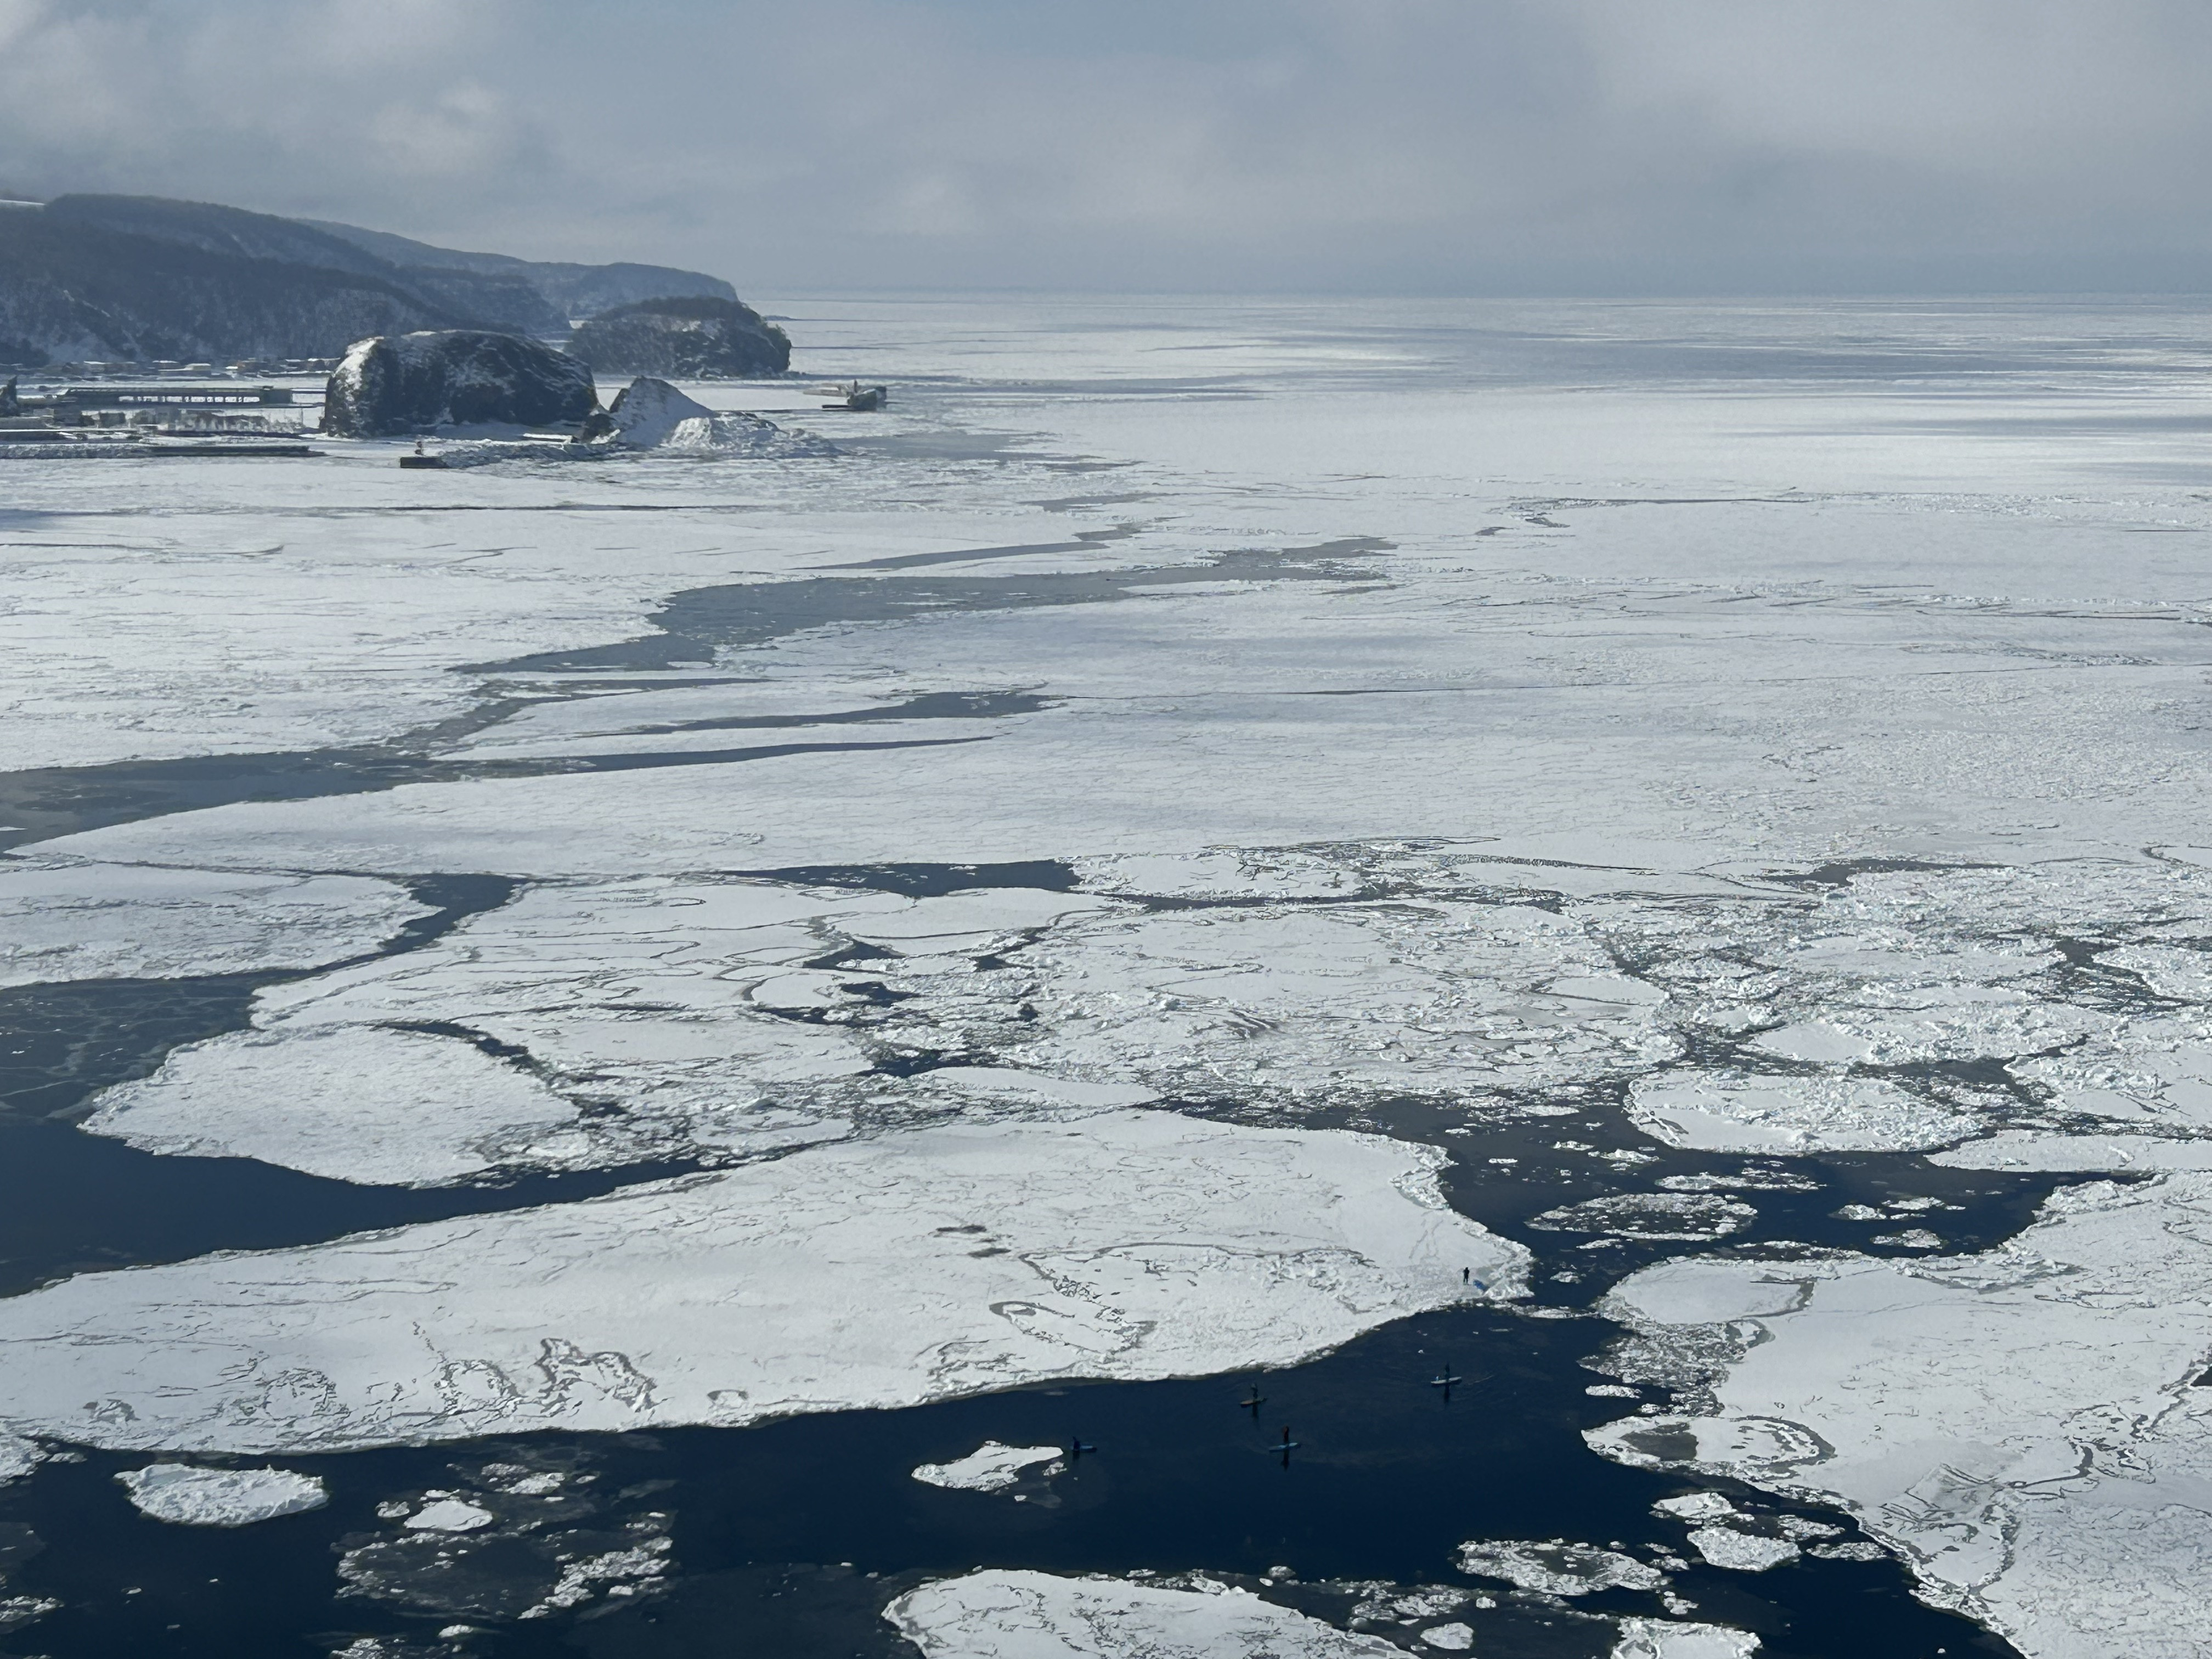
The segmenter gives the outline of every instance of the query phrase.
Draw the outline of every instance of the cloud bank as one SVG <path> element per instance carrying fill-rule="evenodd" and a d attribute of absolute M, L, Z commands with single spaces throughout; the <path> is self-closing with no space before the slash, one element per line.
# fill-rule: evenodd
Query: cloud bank
<path fill-rule="evenodd" d="M 221 200 L 538 257 L 653 259 L 709 268 L 755 292 L 825 286 L 1607 293 L 2002 289 L 2197 290 L 2212 286 L 2212 233 L 2199 180 L 2212 174 L 2212 8 L 2177 0 L 629 0 L 619 8 L 560 0 L 234 0 L 210 8 L 137 0 L 0 0 L 0 194 L 108 189 Z"/>

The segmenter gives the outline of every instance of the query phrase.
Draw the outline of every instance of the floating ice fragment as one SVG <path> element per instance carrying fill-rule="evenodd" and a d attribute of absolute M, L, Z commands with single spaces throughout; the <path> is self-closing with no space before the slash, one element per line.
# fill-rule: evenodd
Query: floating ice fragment
<path fill-rule="evenodd" d="M 1540 1229 L 1610 1234 L 1661 1240 L 1710 1240 L 1740 1231 L 1757 1218 L 1758 1211 L 1749 1204 L 1713 1194 L 1661 1193 L 1617 1194 L 1556 1208 L 1533 1218 L 1528 1224 Z"/>
<path fill-rule="evenodd" d="M 276 1468 L 222 1469 L 174 1463 L 159 1463 L 115 1476 L 137 1510 L 156 1519 L 185 1525 L 237 1527 L 321 1508 L 328 1501 L 327 1489 L 320 1479 Z"/>
<path fill-rule="evenodd" d="M 1639 1619 L 1622 1620 L 1620 1636 L 1609 1659 L 1748 1659 L 1760 1650 L 1759 1638 L 1749 1632 L 1712 1625 Z"/>
<path fill-rule="evenodd" d="M 1651 1505 L 1654 1511 L 1686 1520 L 1705 1521 L 1735 1513 L 1735 1507 L 1726 1497 L 1716 1492 L 1702 1491 L 1660 1500 Z"/>
<path fill-rule="evenodd" d="M 1666 1583 L 1663 1574 L 1629 1556 L 1600 1547 L 1556 1540 L 1547 1541 L 1473 1541 L 1462 1545 L 1456 1560 L 1461 1570 L 1470 1574 L 1502 1579 L 1521 1589 L 1566 1596 L 1586 1595 L 1616 1588 L 1651 1591 Z"/>
<path fill-rule="evenodd" d="M 1471 1650 L 1474 1644 L 1474 1634 L 1471 1627 L 1462 1622 L 1453 1622 L 1429 1627 L 1419 1634 L 1421 1641 L 1426 1644 L 1447 1651 L 1461 1652 Z"/>
<path fill-rule="evenodd" d="M 1744 1571 L 1763 1571 L 1797 1558 L 1800 1553 L 1796 1544 L 1785 1539 L 1768 1537 L 1724 1526 L 1704 1526 L 1690 1531 L 1688 1540 L 1703 1559 L 1714 1566 Z"/>
<path fill-rule="evenodd" d="M 1781 1076 L 1721 1072 L 1700 1074 L 1669 1073 L 1637 1081 L 1631 1093 L 1631 1117 L 1640 1127 L 1668 1144 L 1708 1151 L 1771 1152 L 1918 1149 L 1950 1145 L 1983 1127 L 1979 1120 L 1926 1101 L 1881 1079 L 1814 1076 Z"/>
<path fill-rule="evenodd" d="M 1172 1589 L 1102 1577 L 1079 1579 L 1033 1571 L 988 1571 L 925 1584 L 890 1602 L 882 1615 L 927 1659 L 1400 1659 L 1404 1650 L 1377 1638 L 1352 1634 L 1242 1591 L 1207 1589 Z"/>
<path fill-rule="evenodd" d="M 454 1181 L 495 1167 L 545 1134 L 575 1121 L 579 1109 L 526 1073 L 456 1037 L 362 1025 L 269 1033 L 229 1033 L 173 1053 L 154 1076 L 107 1091 L 82 1128 L 167 1156 L 246 1157 L 331 1178 L 379 1184 L 423 1186 Z"/>
<path fill-rule="evenodd" d="M 404 1523 L 408 1529 L 455 1534 L 471 1532 L 492 1524 L 495 1518 L 489 1510 L 462 1499 L 448 1497 L 433 1499 L 407 1518 Z"/>
<path fill-rule="evenodd" d="M 940 1487 L 994 1492 L 1017 1484 L 1024 1469 L 1042 1463 L 1052 1463 L 1061 1455 L 1061 1447 L 1013 1447 L 990 1439 L 968 1455 L 945 1463 L 920 1465 L 911 1471 L 912 1479 Z"/>

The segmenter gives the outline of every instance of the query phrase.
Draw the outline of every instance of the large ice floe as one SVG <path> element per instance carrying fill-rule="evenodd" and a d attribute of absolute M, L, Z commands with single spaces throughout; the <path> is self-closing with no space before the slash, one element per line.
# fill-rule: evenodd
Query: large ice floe
<path fill-rule="evenodd" d="M 340 1026 L 309 1030 L 289 1041 L 258 1035 L 225 1035 L 172 1055 L 155 1079 L 118 1085 L 80 1127 L 160 1154 L 252 1158 L 324 1176 L 373 1184 L 423 1185 L 448 1182 L 507 1164 L 559 1162 L 580 1109 L 520 1068 L 452 1036 L 374 1026 Z"/>
<path fill-rule="evenodd" d="M 1058 1377 L 1148 1378 L 1291 1363 L 1392 1319 L 1465 1299 L 1468 1275 L 1502 1296 L 1518 1291 L 1527 1252 L 1448 1209 L 1434 1183 L 1441 1154 L 1376 1137 L 1214 1126 L 1163 1113 L 1115 1111 L 1052 1122 L 951 1126 L 805 1152 L 724 1173 L 655 1183 L 594 1200 L 411 1226 L 309 1248 L 229 1255 L 75 1279 L 0 1303 L 8 1429 L 105 1446 L 248 1452 L 328 1449 L 555 1428 L 574 1431 L 691 1423 L 738 1425 L 793 1413 L 912 1404 Z"/>
<path fill-rule="evenodd" d="M 0 985 L 118 978 L 161 978 L 309 968 L 372 950 L 406 922 L 429 913 L 395 884 L 358 877 L 246 873 L 20 860 L 0 866 Z"/>
<path fill-rule="evenodd" d="M 927 1659 L 1393 1659 L 1405 1650 L 1378 1638 L 1351 1633 L 1235 1588 L 1166 1589 L 1108 1578 L 1074 1578 L 1034 1571 L 991 1571 L 927 1583 L 890 1602 L 883 1616 Z"/>
<path fill-rule="evenodd" d="M 2212 1650 L 2212 1613 L 2199 1589 L 2212 1549 L 2212 1391 L 2202 1389 L 2212 1356 L 2212 1175 L 2176 1173 L 2139 1185 L 2094 1184 L 2061 1191 L 2018 1238 L 1986 1254 L 1913 1261 L 1674 1261 L 1647 1268 L 1620 1285 L 1603 1306 L 1639 1334 L 1611 1363 L 1627 1376 L 1668 1382 L 1699 1407 L 1685 1417 L 1633 1417 L 1591 1432 L 1594 1444 L 1624 1461 L 1724 1472 L 1775 1492 L 1842 1505 L 1908 1563 L 1928 1599 L 1969 1613 L 2036 1659 L 2181 1658 Z M 1743 1545 L 1726 1538 L 1714 1560 L 1735 1566 Z"/>

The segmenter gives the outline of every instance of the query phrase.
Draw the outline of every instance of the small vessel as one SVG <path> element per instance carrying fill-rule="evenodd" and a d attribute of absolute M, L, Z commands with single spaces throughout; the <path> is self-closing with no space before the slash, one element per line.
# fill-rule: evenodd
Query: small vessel
<path fill-rule="evenodd" d="M 864 386 L 855 380 L 842 389 L 841 401 L 821 405 L 825 410 L 860 412 L 872 412 L 884 409 L 888 400 L 887 386 L 880 385 Z"/>
<path fill-rule="evenodd" d="M 422 441 L 418 440 L 413 453 L 401 455 L 398 464 L 402 469 L 429 470 L 450 470 L 450 465 L 442 456 L 428 454 Z"/>

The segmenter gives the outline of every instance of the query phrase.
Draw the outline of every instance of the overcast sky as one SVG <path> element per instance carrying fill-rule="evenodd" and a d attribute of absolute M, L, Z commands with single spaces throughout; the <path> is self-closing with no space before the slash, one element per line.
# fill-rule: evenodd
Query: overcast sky
<path fill-rule="evenodd" d="M 817 287 L 1620 294 L 2212 288 L 2212 4 L 2204 0 L 0 0 L 0 190 L 143 191 L 354 222 L 454 245 L 542 257 L 647 259 L 710 269 L 761 295 Z"/>

